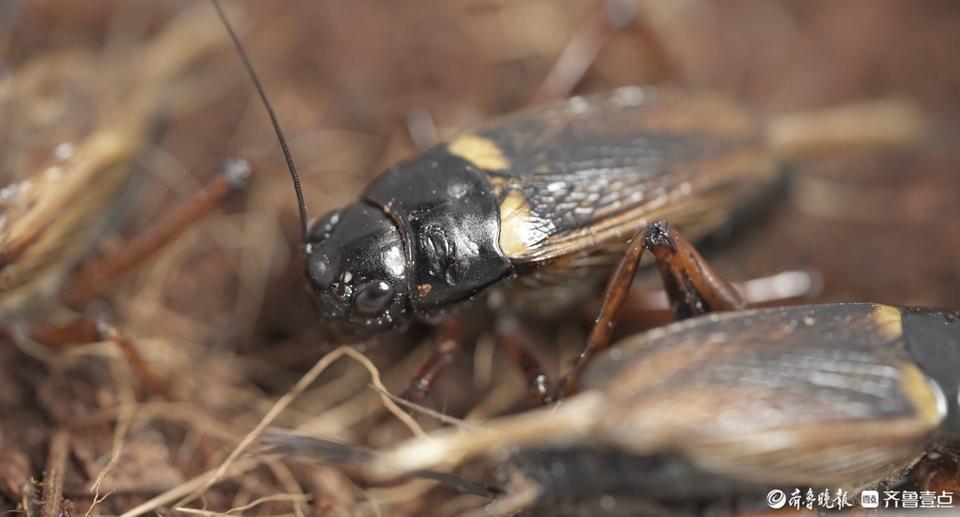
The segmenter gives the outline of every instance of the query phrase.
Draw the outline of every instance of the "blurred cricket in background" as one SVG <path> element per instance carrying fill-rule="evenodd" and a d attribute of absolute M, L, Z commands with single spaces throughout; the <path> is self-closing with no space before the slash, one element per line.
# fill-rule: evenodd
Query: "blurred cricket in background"
<path fill-rule="evenodd" d="M 120 278 L 213 209 L 229 193 L 244 186 L 250 173 L 247 163 L 227 163 L 224 173 L 194 195 L 194 200 L 161 215 L 146 231 L 98 259 L 77 266 L 96 248 L 97 238 L 104 232 L 113 217 L 132 176 L 137 172 L 163 117 L 163 110 L 173 108 L 175 79 L 193 63 L 220 43 L 213 38 L 195 38 L 204 18 L 186 12 L 153 40 L 110 60 L 84 51 L 64 51 L 41 56 L 0 83 L 0 109 L 9 123 L 5 125 L 2 200 L 2 228 L 0 232 L 0 318 L 7 326 L 7 335 L 22 344 L 32 342 L 55 346 L 111 341 L 121 347 L 146 381 L 159 391 L 165 384 L 131 342 L 102 315 L 88 311 L 88 304 L 106 292 Z"/>

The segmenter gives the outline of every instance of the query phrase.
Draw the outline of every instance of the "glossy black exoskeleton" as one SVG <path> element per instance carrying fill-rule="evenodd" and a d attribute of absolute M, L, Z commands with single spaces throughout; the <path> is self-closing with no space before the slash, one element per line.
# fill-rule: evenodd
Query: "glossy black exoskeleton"
<path fill-rule="evenodd" d="M 466 160 L 437 147 L 412 162 L 391 169 L 369 187 L 362 200 L 332 213 L 312 226 L 307 244 L 309 263 L 308 275 L 319 300 L 322 314 L 341 322 L 350 329 L 362 329 L 373 332 L 402 326 L 414 315 L 427 318 L 510 274 L 512 267 L 497 243 L 499 229 L 496 200 L 481 170 Z"/>

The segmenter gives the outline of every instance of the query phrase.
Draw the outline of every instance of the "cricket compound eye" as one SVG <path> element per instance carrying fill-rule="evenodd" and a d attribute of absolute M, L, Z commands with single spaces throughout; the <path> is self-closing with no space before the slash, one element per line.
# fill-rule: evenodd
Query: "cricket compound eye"
<path fill-rule="evenodd" d="M 360 339 L 402 327 L 413 317 L 409 304 L 407 268 L 401 236 L 393 221 L 382 209 L 359 201 L 315 222 L 310 231 L 308 254 L 308 274 L 319 309 L 319 315 L 352 339 Z"/>
<path fill-rule="evenodd" d="M 355 307 L 360 312 L 369 316 L 374 316 L 383 312 L 391 302 L 395 290 L 385 281 L 374 281 L 366 284 L 359 290 L 354 300 Z"/>

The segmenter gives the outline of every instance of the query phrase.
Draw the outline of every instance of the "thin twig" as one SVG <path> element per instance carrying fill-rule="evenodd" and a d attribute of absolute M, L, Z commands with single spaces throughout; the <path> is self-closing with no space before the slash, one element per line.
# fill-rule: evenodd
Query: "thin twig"
<path fill-rule="evenodd" d="M 383 396 L 387 397 L 397 404 L 408 409 L 425 415 L 435 419 L 442 423 L 457 426 L 475 426 L 476 424 L 454 417 L 445 414 L 424 406 L 417 404 L 390 393 L 386 390 L 372 383 L 368 385 Z"/>
<path fill-rule="evenodd" d="M 216 474 L 217 470 L 211 469 L 139 505 L 124 513 L 119 517 L 136 517 L 148 513 L 173 502 L 186 495 L 191 493 L 204 486 Z M 258 458 L 251 457 L 234 462 L 228 472 L 221 476 L 225 478 L 241 475 L 259 466 L 262 461 Z"/>
<path fill-rule="evenodd" d="M 111 470 L 115 467 L 119 460 L 127 434 L 136 415 L 136 397 L 130 385 L 130 364 L 124 361 L 120 362 L 114 361 L 111 368 L 114 372 L 114 377 L 117 381 L 119 402 L 118 416 L 113 438 L 112 451 L 110 459 L 97 476 L 90 489 L 93 499 L 91 505 L 84 514 L 84 517 L 90 517 L 97 506 L 109 496 L 110 492 L 104 494 L 100 492 L 103 482 Z"/>
<path fill-rule="evenodd" d="M 304 513 L 299 502 L 306 502 L 310 500 L 310 496 L 304 492 L 293 474 L 285 464 L 275 460 L 266 461 L 267 468 L 270 469 L 273 475 L 290 496 L 298 496 L 302 499 L 293 502 L 292 511 L 296 517 L 304 517 Z M 228 514 L 235 510 L 228 510 Z"/>
<path fill-rule="evenodd" d="M 179 502 L 176 506 L 182 506 L 195 499 L 221 479 L 223 475 L 234 461 L 258 438 L 263 431 L 268 426 L 333 363 L 345 355 L 349 356 L 367 368 L 372 378 L 372 383 L 386 391 L 380 379 L 379 372 L 367 357 L 349 346 L 340 346 L 320 359 L 285 395 L 281 397 L 256 425 L 233 450 L 209 479 L 198 490 Z M 418 436 L 425 436 L 424 431 L 410 415 L 406 413 L 389 398 L 383 395 L 383 400 L 388 409 L 410 428 L 413 433 Z"/>
<path fill-rule="evenodd" d="M 43 504 L 41 510 L 41 517 L 59 517 L 61 512 L 64 474 L 69 453 L 70 435 L 66 430 L 60 429 L 52 434 L 49 450 L 49 455 L 44 475 L 43 490 Z"/>
<path fill-rule="evenodd" d="M 215 512 L 198 509 L 179 507 L 175 508 L 176 511 L 188 514 L 211 516 L 215 516 L 228 515 L 247 510 L 268 502 L 287 501 L 294 503 L 308 502 L 310 501 L 310 497 L 303 494 L 274 494 L 259 498 L 244 505 L 232 508 L 224 512 Z"/>

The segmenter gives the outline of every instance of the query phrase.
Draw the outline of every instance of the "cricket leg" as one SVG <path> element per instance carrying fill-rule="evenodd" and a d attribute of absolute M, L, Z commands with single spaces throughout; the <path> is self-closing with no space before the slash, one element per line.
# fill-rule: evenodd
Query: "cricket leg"
<path fill-rule="evenodd" d="M 461 349 L 465 338 L 462 326 L 457 320 L 451 319 L 443 323 L 439 328 L 436 335 L 436 349 L 421 367 L 402 396 L 407 401 L 418 401 L 425 397 L 439 378 L 447 369 Z"/>
<path fill-rule="evenodd" d="M 822 273 L 812 269 L 795 269 L 781 271 L 767 276 L 755 277 L 734 284 L 736 291 L 742 295 L 747 306 L 781 305 L 791 300 L 800 300 L 816 296 L 822 291 L 823 283 Z M 658 326 L 671 321 L 674 317 L 671 310 L 669 297 L 664 289 L 655 289 L 648 285 L 642 287 L 635 284 L 629 294 L 622 313 L 649 327 Z M 592 318 L 598 313 L 599 303 L 594 306 L 585 307 L 582 313 L 583 317 Z"/>
<path fill-rule="evenodd" d="M 68 305 L 79 307 L 109 289 L 116 280 L 138 267 L 195 223 L 215 210 L 229 194 L 244 187 L 251 173 L 250 164 L 241 160 L 232 160 L 225 163 L 221 172 L 209 182 L 190 199 L 166 214 L 160 219 L 126 242 L 117 250 L 97 260 L 82 266 L 73 276 L 64 290 L 64 299 Z"/>
<path fill-rule="evenodd" d="M 497 343 L 510 357 L 523 373 L 528 383 L 532 395 L 539 401 L 545 403 L 552 394 L 548 377 L 538 361 L 528 350 L 529 341 L 519 322 L 511 316 L 505 316 L 498 319 L 496 327 Z M 456 355 L 460 351 L 463 340 L 462 326 L 454 321 L 445 324 L 438 333 L 438 347 L 421 368 L 403 395 L 406 400 L 415 401 L 422 399 L 430 390 L 439 377 L 452 362 Z"/>
<path fill-rule="evenodd" d="M 540 363 L 529 350 L 529 339 L 523 331 L 521 324 L 511 316 L 504 316 L 497 321 L 497 343 L 511 358 L 525 376 L 530 393 L 541 403 L 546 403 L 553 397 L 549 379 Z"/>
<path fill-rule="evenodd" d="M 627 250 L 607 283 L 601 308 L 584 349 L 575 361 L 574 365 L 561 381 L 554 396 L 550 398 L 555 400 L 572 393 L 584 369 L 597 354 L 609 346 L 615 326 L 633 282 L 644 249 L 650 250 L 657 260 L 673 312 L 678 320 L 716 310 L 736 310 L 745 307 L 745 302 L 735 288 L 709 265 L 690 243 L 663 221 L 657 221 L 636 234 L 629 243 Z"/>
<path fill-rule="evenodd" d="M 713 311 L 739 310 L 746 307 L 746 303 L 742 295 L 706 261 L 692 245 L 664 221 L 656 221 L 646 231 L 644 238 L 644 247 L 653 253 L 657 261 L 672 310 L 677 319 L 684 319 Z M 615 302 L 622 305 L 625 293 Z M 625 290 L 629 291 L 630 285 L 626 284 Z"/>
<path fill-rule="evenodd" d="M 103 320 L 83 317 L 70 323 L 58 326 L 33 328 L 28 331 L 28 337 L 34 341 L 55 348 L 64 348 L 106 341 L 112 342 L 124 353 L 131 365 L 152 392 L 159 394 L 166 394 L 169 388 L 167 382 L 161 377 L 141 354 L 133 341 L 122 333 L 114 326 Z"/>

